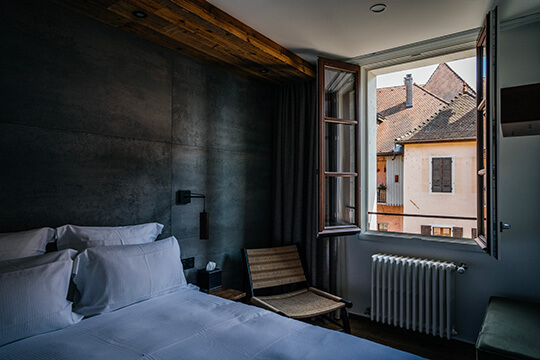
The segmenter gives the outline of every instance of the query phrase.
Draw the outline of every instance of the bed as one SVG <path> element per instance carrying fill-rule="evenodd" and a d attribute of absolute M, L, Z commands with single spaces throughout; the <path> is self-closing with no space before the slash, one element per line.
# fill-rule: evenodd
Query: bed
<path fill-rule="evenodd" d="M 47 254 L 0 262 L 0 292 L 12 287 L 11 296 L 2 296 L 0 315 L 2 319 L 0 359 L 240 359 L 421 359 L 416 356 L 359 338 L 284 317 L 257 307 L 231 301 L 200 292 L 186 283 L 178 257 L 180 253 L 177 240 L 173 238 L 140 244 L 127 244 L 90 247 L 81 252 L 67 248 L 55 254 Z M 73 302 L 66 300 L 70 276 L 77 289 Z M 55 275 L 68 271 L 68 281 L 53 282 L 52 288 L 45 279 L 66 277 Z"/>

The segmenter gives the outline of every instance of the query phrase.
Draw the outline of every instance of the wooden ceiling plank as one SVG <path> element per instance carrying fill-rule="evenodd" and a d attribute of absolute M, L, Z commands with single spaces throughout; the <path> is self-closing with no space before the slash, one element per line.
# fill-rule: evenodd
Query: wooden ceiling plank
<path fill-rule="evenodd" d="M 272 72 L 272 69 L 281 68 L 280 71 L 284 72 L 291 77 L 299 76 L 298 71 L 292 67 L 288 66 L 280 61 L 257 48 L 251 44 L 247 44 L 235 37 L 231 36 L 224 30 L 210 23 L 198 24 L 194 21 L 201 18 L 196 17 L 182 8 L 172 9 L 166 5 L 153 13 L 180 27 L 191 31 L 199 36 L 215 42 L 224 47 L 233 50 L 240 56 L 250 60 L 254 65 L 258 65 L 256 71 L 265 68 Z M 163 0 L 160 2 L 169 2 Z"/>
<path fill-rule="evenodd" d="M 312 78 L 315 78 L 315 67 L 311 64 L 290 51 L 261 34 L 223 11 L 204 0 L 169 0 L 178 5 L 223 29 L 240 38 L 255 45 L 263 51 L 292 66 L 301 72 Z"/>
<path fill-rule="evenodd" d="M 250 43 L 246 43 L 213 24 L 208 22 L 167 0 L 125 0 L 144 11 L 150 12 L 200 37 L 204 38 L 208 41 L 216 43 L 239 56 L 251 61 L 251 69 L 259 72 L 261 77 L 276 77 L 281 78 L 285 81 L 289 78 L 295 78 L 302 77 L 302 74 L 296 69 L 261 51 Z M 260 73 L 263 68 L 268 70 L 268 73 Z"/>
<path fill-rule="evenodd" d="M 175 40 L 171 39 L 171 38 L 135 23 L 127 23 L 122 29 L 130 32 L 152 42 L 165 47 L 189 57 L 215 65 L 219 63 L 219 67 L 243 77 L 247 77 L 248 76 L 243 69 L 221 62 L 205 53 L 204 53 L 185 44 L 182 44 Z M 265 80 L 276 83 L 281 83 L 272 79 L 265 79 Z"/>
<path fill-rule="evenodd" d="M 244 58 L 238 57 L 228 48 L 216 46 L 218 44 L 207 39 L 203 38 L 192 32 L 181 28 L 152 14 L 147 14 L 148 16 L 143 19 L 137 19 L 131 13 L 135 10 L 134 5 L 124 1 L 118 1 L 116 4 L 109 6 L 109 10 L 128 19 L 133 19 L 133 21 L 139 24 L 155 31 L 169 37 L 195 48 L 216 58 L 220 61 L 234 65 L 243 68 L 247 72 L 260 78 L 263 74 L 259 73 L 258 69 L 261 65 L 255 64 Z"/>

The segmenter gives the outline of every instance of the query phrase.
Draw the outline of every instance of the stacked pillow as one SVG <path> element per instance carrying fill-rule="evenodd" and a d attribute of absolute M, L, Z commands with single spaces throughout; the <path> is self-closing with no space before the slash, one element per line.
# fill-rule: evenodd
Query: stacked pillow
<path fill-rule="evenodd" d="M 10 234 L 0 234 L 0 324 L 0 345 L 30 336 L 62 328 L 79 322 L 83 316 L 89 316 L 116 310 L 122 307 L 175 291 L 187 285 L 180 259 L 180 248 L 175 237 L 154 241 L 164 228 L 159 222 L 139 225 L 118 227 L 90 227 L 65 225 L 56 229 L 46 228 Z M 72 303 L 66 299 L 71 276 L 79 292 L 72 307 Z M 47 243 L 54 239 L 56 232 L 59 251 L 42 255 Z"/>
<path fill-rule="evenodd" d="M 47 243 L 54 241 L 55 229 L 45 227 L 43 228 L 20 232 L 0 234 L 0 261 L 5 260 L 14 259 L 38 255 L 44 254 L 45 252 Z"/>
<path fill-rule="evenodd" d="M 57 238 L 57 246 L 59 250 L 71 248 L 81 252 L 88 248 L 99 246 L 124 245 L 147 243 L 155 241 L 161 233 L 164 226 L 161 223 L 153 223 L 116 227 L 98 227 L 67 225 L 56 228 Z"/>

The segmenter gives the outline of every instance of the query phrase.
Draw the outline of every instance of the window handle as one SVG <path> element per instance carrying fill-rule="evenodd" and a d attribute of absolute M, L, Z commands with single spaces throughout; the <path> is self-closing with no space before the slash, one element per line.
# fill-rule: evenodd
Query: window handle
<path fill-rule="evenodd" d="M 511 229 L 511 225 L 506 223 L 500 222 L 500 232 L 503 232 L 505 230 L 509 230 Z"/>

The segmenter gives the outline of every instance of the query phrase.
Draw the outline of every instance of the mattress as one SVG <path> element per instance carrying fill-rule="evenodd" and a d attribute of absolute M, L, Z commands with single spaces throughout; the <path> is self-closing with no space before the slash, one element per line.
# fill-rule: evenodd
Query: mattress
<path fill-rule="evenodd" d="M 169 359 L 369 359 L 420 359 L 419 357 L 360 338 L 293 320 L 256 307 L 223 299 L 191 289 L 183 289 L 172 293 L 131 305 L 115 311 L 84 319 L 79 323 L 63 329 L 26 338 L 0 347 L 0 359 L 113 359 L 117 360 L 130 359 L 162 360 Z"/>

